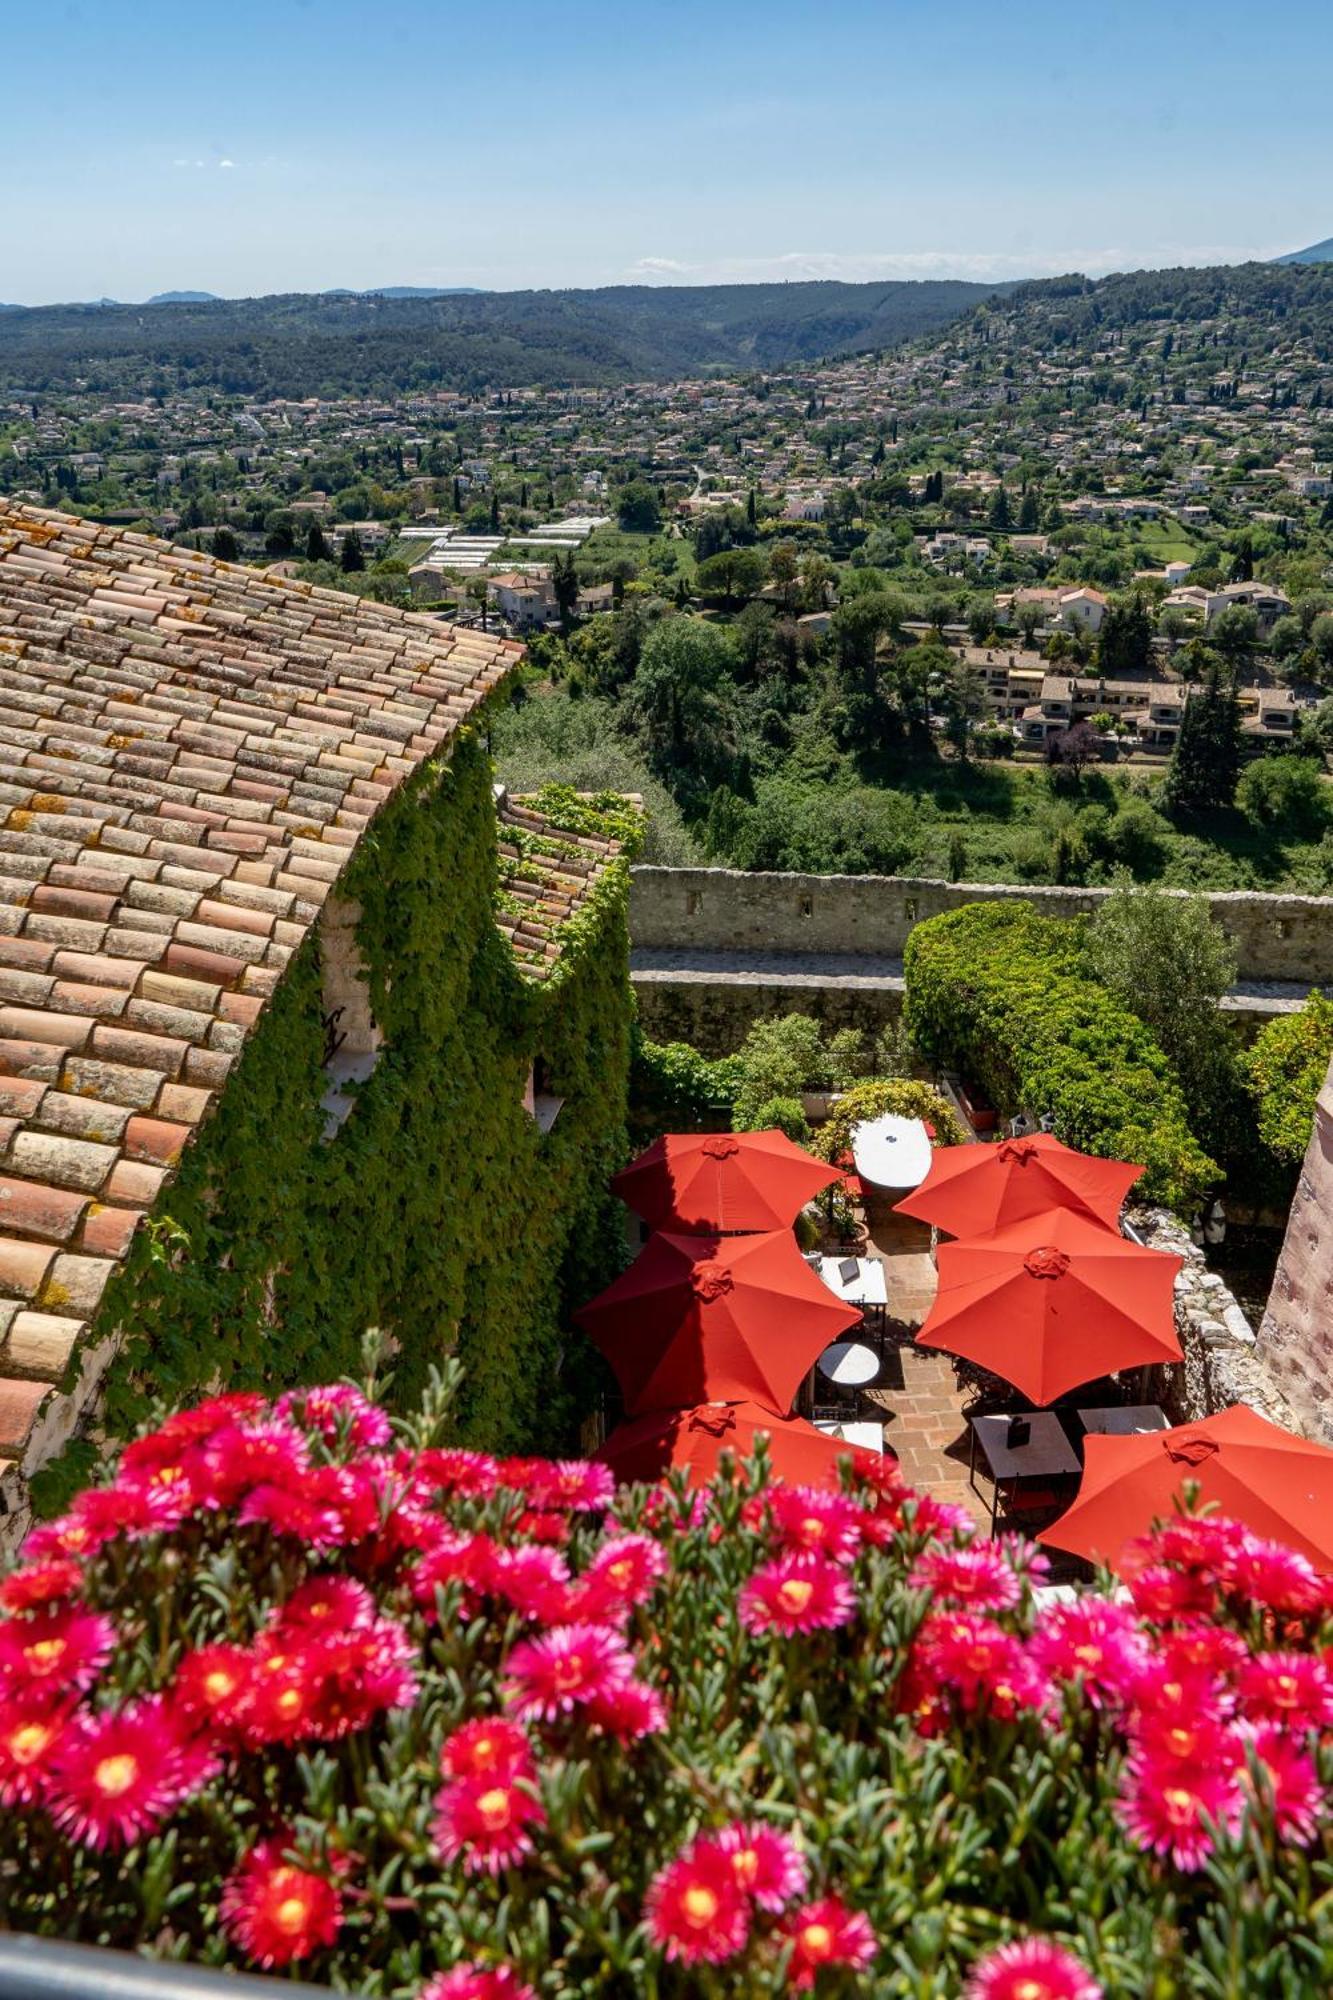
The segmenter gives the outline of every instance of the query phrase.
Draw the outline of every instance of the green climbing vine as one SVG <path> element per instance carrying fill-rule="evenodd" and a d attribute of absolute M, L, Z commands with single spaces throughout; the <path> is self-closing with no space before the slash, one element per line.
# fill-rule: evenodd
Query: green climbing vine
<path fill-rule="evenodd" d="M 298 954 L 207 1123 L 107 1297 L 97 1328 L 120 1327 L 124 1344 L 108 1379 L 104 1418 L 114 1431 L 135 1423 L 153 1398 L 174 1402 L 214 1385 L 267 1387 L 354 1372 L 363 1329 L 377 1323 L 395 1342 L 395 1397 L 413 1402 L 431 1364 L 453 1347 L 466 1367 L 458 1434 L 496 1450 L 559 1449 L 579 1415 L 580 1387 L 562 1358 L 569 1308 L 607 1281 L 623 1261 L 623 1236 L 606 1184 L 624 1158 L 632 1010 L 625 915 L 627 864 L 614 861 L 560 932 L 561 959 L 543 984 L 524 977 L 494 922 L 498 862 L 490 764 L 474 734 L 461 734 L 448 761 L 422 769 L 364 837 L 338 893 L 361 905 L 357 937 L 385 1047 L 337 1136 L 324 1140 L 320 953 L 313 935 Z M 537 1059 L 564 1107 L 545 1136 L 522 1106 L 529 1067 Z M 620 835 L 619 813 L 572 801 L 570 830 Z"/>

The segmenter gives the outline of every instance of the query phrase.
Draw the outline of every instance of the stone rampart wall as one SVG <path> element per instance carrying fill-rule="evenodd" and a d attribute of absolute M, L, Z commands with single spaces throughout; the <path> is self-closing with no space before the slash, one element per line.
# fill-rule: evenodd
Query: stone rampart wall
<path fill-rule="evenodd" d="M 867 876 L 823 876 L 641 866 L 634 870 L 630 909 L 631 941 L 636 950 L 719 953 L 865 954 L 900 958 L 914 924 L 970 902 L 1024 899 L 1054 917 L 1093 911 L 1110 890 L 953 883 L 927 879 Z M 1209 905 L 1236 945 L 1240 979 L 1333 984 L 1333 898 L 1241 891 L 1211 893 Z"/>
<path fill-rule="evenodd" d="M 815 1017 L 829 1034 L 849 1027 L 874 1035 L 900 1017 L 903 995 L 900 987 L 839 986 L 833 982 L 720 979 L 658 975 L 648 978 L 636 973 L 632 979 L 643 1033 L 656 1042 L 686 1041 L 710 1057 L 731 1054 L 740 1048 L 754 1022 L 800 1013 Z"/>

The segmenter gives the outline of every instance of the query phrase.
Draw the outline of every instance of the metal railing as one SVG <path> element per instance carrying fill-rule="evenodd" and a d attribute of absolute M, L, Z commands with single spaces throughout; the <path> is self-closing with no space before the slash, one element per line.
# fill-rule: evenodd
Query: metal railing
<path fill-rule="evenodd" d="M 17 1934 L 0 1934 L 0 2000 L 281 2000 L 329 2000 L 329 1989 L 171 1962 L 145 1959 L 123 1952 L 66 1944 L 56 1940 Z"/>

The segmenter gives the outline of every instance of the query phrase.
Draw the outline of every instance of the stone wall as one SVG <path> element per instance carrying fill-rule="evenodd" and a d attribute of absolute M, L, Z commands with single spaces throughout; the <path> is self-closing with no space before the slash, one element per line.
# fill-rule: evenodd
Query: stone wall
<path fill-rule="evenodd" d="M 1176 1216 L 1162 1208 L 1133 1207 L 1127 1218 L 1140 1241 L 1183 1258 L 1176 1282 L 1174 1304 L 1177 1330 L 1184 1357 L 1184 1367 L 1172 1371 L 1171 1388 L 1162 1399 L 1172 1422 L 1194 1421 L 1239 1402 L 1286 1429 L 1318 1436 L 1289 1401 L 1244 1313 L 1222 1278 L 1208 1269 L 1203 1253 Z"/>
<path fill-rule="evenodd" d="M 815 1017 L 830 1034 L 849 1027 L 874 1035 L 899 1018 L 903 1002 L 902 980 L 847 983 L 812 976 L 748 975 L 731 972 L 646 972 L 636 969 L 631 976 L 643 1033 L 656 1042 L 686 1041 L 713 1058 L 737 1051 L 754 1022 L 800 1012 Z"/>
<path fill-rule="evenodd" d="M 1322 1442 L 1333 1444 L 1333 1066 L 1317 1101 L 1313 1129 L 1288 1221 L 1285 1239 L 1257 1341 L 1270 1371 L 1281 1386 L 1298 1419 L 1299 1429 Z"/>
<path fill-rule="evenodd" d="M 911 928 L 918 922 L 971 902 L 1022 898 L 1049 915 L 1065 917 L 1092 911 L 1111 891 L 947 882 L 917 878 L 823 876 L 641 866 L 634 870 L 630 912 L 631 940 L 636 951 L 727 953 L 856 954 L 900 958 Z M 1333 898 L 1246 892 L 1211 893 L 1210 908 L 1236 944 L 1240 979 L 1333 984 Z"/>

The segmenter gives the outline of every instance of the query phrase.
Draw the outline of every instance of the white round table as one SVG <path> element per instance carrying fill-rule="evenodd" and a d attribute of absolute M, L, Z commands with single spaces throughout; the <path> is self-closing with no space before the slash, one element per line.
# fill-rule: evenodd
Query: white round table
<path fill-rule="evenodd" d="M 863 1386 L 871 1382 L 879 1371 L 880 1361 L 872 1349 L 860 1343 L 839 1341 L 831 1344 L 819 1358 L 817 1365 L 819 1372 L 829 1380 L 841 1386 Z"/>

